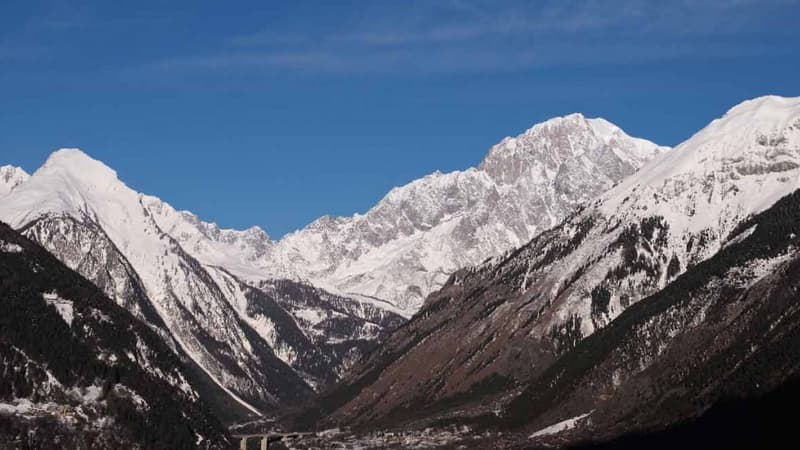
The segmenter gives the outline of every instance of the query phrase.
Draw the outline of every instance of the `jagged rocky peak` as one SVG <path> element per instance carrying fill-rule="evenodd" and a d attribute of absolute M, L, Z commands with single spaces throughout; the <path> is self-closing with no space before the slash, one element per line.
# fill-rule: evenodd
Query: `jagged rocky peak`
<path fill-rule="evenodd" d="M 207 238 L 220 241 L 230 241 L 236 237 L 240 237 L 253 240 L 266 241 L 271 241 L 270 237 L 262 228 L 255 226 L 242 230 L 230 229 L 223 229 L 217 223 L 204 221 L 198 216 L 190 211 L 182 210 L 178 210 L 160 199 L 152 196 L 143 196 L 143 203 L 152 211 L 160 215 L 169 216 L 195 228 Z"/>
<path fill-rule="evenodd" d="M 307 279 L 336 291 L 389 301 L 409 315 L 417 311 L 426 296 L 442 286 L 452 272 L 461 267 L 472 265 L 526 242 L 538 233 L 556 224 L 583 203 L 595 197 L 638 169 L 643 163 L 668 149 L 647 141 L 630 137 L 613 124 L 601 119 L 586 119 L 583 115 L 574 114 L 542 123 L 514 138 L 507 138 L 492 148 L 480 166 L 448 173 L 435 172 L 392 190 L 368 212 L 347 217 L 326 217 L 276 243 L 265 260 L 265 270 L 292 278 Z"/>
<path fill-rule="evenodd" d="M 15 166 L 7 165 L 0 167 L 0 196 L 6 194 L 27 180 L 30 176 L 24 170 Z"/>
<path fill-rule="evenodd" d="M 622 129 L 602 118 L 586 118 L 583 114 L 575 113 L 562 117 L 557 117 L 535 125 L 523 133 L 515 137 L 507 137 L 491 148 L 485 159 L 481 163 L 479 168 L 487 173 L 497 182 L 503 184 L 513 184 L 525 177 L 551 179 L 558 174 L 560 167 L 566 162 L 577 162 L 585 165 L 594 162 L 600 166 L 612 159 L 617 163 L 617 171 L 632 171 L 667 149 L 645 140 L 634 138 L 626 134 Z M 602 170 L 599 175 L 606 176 L 611 175 Z"/>
<path fill-rule="evenodd" d="M 266 240 L 270 240 L 270 237 L 267 232 L 258 226 L 253 226 L 246 229 L 241 232 L 243 236 L 256 239 Z"/>
<path fill-rule="evenodd" d="M 366 216 L 362 216 L 366 220 L 385 214 L 390 215 L 389 219 L 398 227 L 401 235 L 409 235 L 419 230 L 426 230 L 439 223 L 449 215 L 454 214 L 482 200 L 488 191 L 492 191 L 492 180 L 484 174 L 471 168 L 464 171 L 445 173 L 437 171 L 404 186 L 392 189 Z M 395 236 L 387 235 L 382 237 L 387 240 Z M 359 215 L 352 218 L 358 220 Z"/>

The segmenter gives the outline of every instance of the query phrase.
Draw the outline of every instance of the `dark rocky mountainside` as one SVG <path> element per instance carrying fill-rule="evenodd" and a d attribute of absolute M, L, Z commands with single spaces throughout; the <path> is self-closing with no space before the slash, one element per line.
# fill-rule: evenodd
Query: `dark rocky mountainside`
<path fill-rule="evenodd" d="M 723 398 L 762 395 L 799 374 L 798 349 L 800 256 L 797 251 L 800 195 L 797 191 L 800 120 L 797 99 L 763 98 L 740 105 L 667 155 L 649 165 L 560 224 L 519 249 L 454 274 L 442 290 L 430 296 L 419 313 L 387 338 L 341 385 L 323 394 L 316 407 L 297 418 L 299 424 L 352 425 L 365 429 L 461 426 L 505 434 L 510 449 L 523 445 L 564 445 L 590 439 L 607 439 L 633 431 L 652 431 L 695 418 Z"/>
<path fill-rule="evenodd" d="M 712 258 L 695 266 L 661 292 L 631 307 L 607 327 L 588 338 L 562 357 L 509 404 L 498 420 L 509 426 L 544 427 L 551 423 L 588 413 L 586 423 L 574 430 L 572 439 L 601 439 L 632 430 L 652 430 L 695 417 L 722 399 L 763 395 L 800 375 L 800 238 L 800 195 L 800 190 L 778 202 L 774 207 L 743 224 L 732 240 L 755 227 L 747 237 L 725 248 Z"/>
<path fill-rule="evenodd" d="M 67 267 L 38 245 L 0 223 L 0 327 L 0 449 L 45 449 L 56 448 L 101 449 L 135 448 L 150 449 L 227 449 L 231 447 L 225 430 L 187 380 L 189 376 L 183 363 L 154 330 L 142 323 L 124 308 L 118 306 L 94 285 Z"/>
<path fill-rule="evenodd" d="M 800 380 L 795 379 L 784 384 L 775 390 L 765 395 L 744 399 L 724 399 L 697 418 L 685 421 L 669 428 L 645 433 L 636 433 L 628 434 L 610 441 L 577 445 L 572 450 L 670 450 L 678 448 L 716 450 L 767 448 L 772 449 L 793 449 L 796 445 L 796 417 L 791 413 L 800 399 Z"/>
<path fill-rule="evenodd" d="M 772 405 L 782 398 L 772 391 L 799 393 L 796 380 L 800 378 L 800 211 L 800 190 L 740 225 L 730 236 L 729 245 L 711 258 L 692 267 L 663 290 L 631 306 L 607 326 L 583 340 L 560 356 L 546 369 L 526 379 L 509 379 L 498 374 L 446 398 L 424 397 L 422 387 L 414 401 L 389 408 L 383 405 L 384 398 L 370 394 L 376 386 L 400 379 L 396 374 L 404 356 L 432 336 L 424 331 L 416 335 L 415 319 L 392 335 L 388 350 L 376 351 L 349 382 L 323 395 L 318 406 L 301 419 L 320 420 L 326 424 L 355 423 L 364 429 L 469 426 L 474 431 L 505 434 L 492 448 L 561 446 L 588 441 L 613 441 L 598 448 L 635 448 L 636 443 L 654 443 L 657 435 L 683 442 L 694 433 L 721 433 L 720 418 L 730 415 L 741 422 L 743 405 Z M 760 418 L 741 437 L 754 439 L 775 426 Z M 420 359 L 413 369 L 437 379 Z M 729 438 L 715 434 L 705 436 L 709 441 L 720 442 L 732 442 Z M 776 421 L 784 420 L 785 410 L 769 412 Z M 373 399 L 360 410 L 354 409 L 364 397 Z M 389 353 L 399 341 L 404 347 L 396 354 Z"/>

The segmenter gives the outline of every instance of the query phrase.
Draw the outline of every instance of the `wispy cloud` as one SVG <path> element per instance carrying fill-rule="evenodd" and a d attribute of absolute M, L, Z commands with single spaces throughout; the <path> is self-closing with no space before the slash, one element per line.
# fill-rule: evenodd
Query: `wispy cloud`
<path fill-rule="evenodd" d="M 700 56 L 723 57 L 781 51 L 769 46 L 731 42 L 739 33 L 781 32 L 773 27 L 781 12 L 799 5 L 799 0 L 680 0 L 673 2 L 655 2 L 643 0 L 524 1 L 498 2 L 459 0 L 436 2 L 418 0 L 403 3 L 402 11 L 381 2 L 355 18 L 342 22 L 341 26 L 318 31 L 313 24 L 239 34 L 223 38 L 218 47 L 199 54 L 176 56 L 148 64 L 147 70 L 171 71 L 182 70 L 245 70 L 268 69 L 334 73 L 440 73 L 464 71 L 507 71 L 566 64 L 619 64 Z"/>

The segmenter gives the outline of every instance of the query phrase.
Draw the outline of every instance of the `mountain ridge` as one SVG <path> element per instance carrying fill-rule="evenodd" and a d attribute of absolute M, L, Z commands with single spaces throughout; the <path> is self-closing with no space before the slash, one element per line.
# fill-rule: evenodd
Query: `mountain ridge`
<path fill-rule="evenodd" d="M 311 335 L 316 323 L 302 322 L 268 295 L 230 275 L 222 268 L 199 261 L 194 250 L 163 229 L 171 217 L 182 223 L 190 223 L 200 242 L 212 248 L 239 245 L 240 239 L 259 232 L 255 229 L 237 234 L 228 242 L 200 233 L 197 223 L 155 198 L 135 192 L 124 184 L 113 169 L 75 149 L 64 149 L 54 153 L 32 176 L 0 199 L 0 216 L 30 237 L 37 240 L 62 260 L 103 288 L 107 295 L 158 331 L 167 344 L 181 356 L 189 358 L 204 375 L 251 413 L 297 402 L 311 395 L 314 387 L 332 382 L 355 355 L 345 352 L 341 343 L 333 344 Z M 344 304 L 353 300 L 329 297 L 321 291 L 314 291 L 319 300 L 310 307 L 333 333 L 343 333 L 355 352 L 366 351 L 380 334 L 383 326 L 392 326 L 400 320 L 391 314 L 354 308 L 333 310 L 329 302 Z"/>
<path fill-rule="evenodd" d="M 553 119 L 494 145 L 478 167 L 444 174 L 439 171 L 392 190 L 368 212 L 347 218 L 325 216 L 276 243 L 262 229 L 228 230 L 125 186 L 114 170 L 76 149 L 59 149 L 31 176 L 8 165 L 0 173 L 7 192 L 0 195 L 0 217 L 97 285 L 105 294 L 157 334 L 178 357 L 191 362 L 227 395 L 254 413 L 294 405 L 321 390 L 320 408 L 300 418 L 355 426 L 476 424 L 527 433 L 527 440 L 548 444 L 595 434 L 607 438 L 642 425 L 659 426 L 688 418 L 690 400 L 709 405 L 722 395 L 764 375 L 781 381 L 796 370 L 791 360 L 762 373 L 742 365 L 726 373 L 727 365 L 786 357 L 775 342 L 795 342 L 794 328 L 780 320 L 797 289 L 792 277 L 798 269 L 796 217 L 800 186 L 800 98 L 769 96 L 741 102 L 672 150 L 629 136 L 609 122 L 576 114 Z M 670 401 L 646 381 L 658 377 L 666 387 L 676 378 L 709 389 L 678 398 L 665 413 L 635 400 Z M 68 320 L 59 298 L 45 298 Z M 420 297 L 427 299 L 407 323 L 400 314 L 411 315 Z M 387 306 L 379 293 L 391 292 L 396 304 Z M 3 243 L 0 251 L 15 253 L 15 245 Z M 714 317 L 731 326 L 720 328 Z"/>
<path fill-rule="evenodd" d="M 278 262 L 265 268 L 282 274 L 302 278 L 332 290 L 384 299 L 394 303 L 408 316 L 418 309 L 424 296 L 444 283 L 450 273 L 460 267 L 474 264 L 514 246 L 522 245 L 536 233 L 550 227 L 580 204 L 609 188 L 651 158 L 668 149 L 626 134 L 618 127 L 602 119 L 587 119 L 580 113 L 541 122 L 516 137 L 509 137 L 492 147 L 477 167 L 447 173 L 435 172 L 392 190 L 366 213 L 345 217 L 324 216 L 303 229 L 288 234 L 279 241 L 269 257 Z M 295 267 L 309 268 L 297 275 Z M 479 205 L 496 205 L 491 211 Z M 458 235 L 452 242 L 445 236 Z M 482 233 L 492 237 L 480 239 Z"/>
<path fill-rule="evenodd" d="M 559 225 L 540 234 L 525 245 L 453 274 L 443 289 L 429 296 L 418 314 L 386 339 L 384 346 L 351 374 L 341 387 L 321 396 L 322 413 L 330 417 L 327 423 L 386 424 L 386 420 L 408 421 L 413 411 L 417 419 L 469 413 L 463 402 L 484 397 L 472 413 L 490 415 L 503 407 L 528 380 L 535 380 L 582 342 L 611 324 L 633 305 L 658 292 L 727 247 L 760 235 L 759 227 L 738 228 L 800 187 L 800 98 L 766 98 L 737 107 L 677 147 L 647 164 L 638 172 L 572 214 Z M 692 158 L 707 156 L 706 164 L 684 166 L 672 164 L 675 159 Z M 739 119 L 752 124 L 754 115 L 768 118 L 749 128 L 735 125 Z M 739 134 L 716 133 L 732 123 Z M 663 172 L 670 175 L 662 179 L 650 175 Z M 664 189 L 664 180 L 668 181 L 675 189 Z M 429 412 L 420 411 L 422 398 Z M 588 411 L 570 411 L 572 417 Z M 714 159 L 713 154 L 732 156 Z M 527 403 L 519 402 L 520 411 Z"/>
<path fill-rule="evenodd" d="M 151 214 L 157 225 L 205 265 L 223 267 L 250 284 L 265 278 L 290 279 L 315 285 L 338 295 L 349 296 L 408 317 L 418 309 L 425 295 L 441 286 L 452 272 L 519 245 L 558 221 L 575 208 L 616 183 L 650 159 L 668 149 L 628 135 L 605 119 L 589 119 L 577 113 L 538 123 L 516 137 L 508 137 L 492 147 L 477 167 L 448 173 L 435 172 L 391 190 L 367 212 L 347 217 L 324 216 L 276 241 L 257 226 L 244 230 L 222 229 L 213 222 L 205 222 L 189 211 L 178 210 L 154 196 L 142 195 L 139 201 Z M 114 170 L 99 162 L 80 162 L 79 149 L 63 149 L 55 152 L 39 170 L 87 174 L 95 177 L 90 188 L 103 189 L 98 185 L 119 179 Z M 80 202 L 79 195 L 67 198 L 60 194 L 47 202 Z M 75 209 L 76 205 L 54 206 L 50 210 Z M 24 221 L 14 216 L 12 222 Z"/>

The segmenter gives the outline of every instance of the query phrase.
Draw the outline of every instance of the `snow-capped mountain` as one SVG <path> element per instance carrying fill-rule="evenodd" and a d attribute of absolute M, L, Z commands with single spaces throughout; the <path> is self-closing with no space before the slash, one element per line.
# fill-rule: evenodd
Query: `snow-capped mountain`
<path fill-rule="evenodd" d="M 506 138 L 492 148 L 478 167 L 450 173 L 435 173 L 393 190 L 367 213 L 346 217 L 323 217 L 301 230 L 288 235 L 267 249 L 262 259 L 262 269 L 275 276 L 311 280 L 314 284 L 365 299 L 378 299 L 395 304 L 407 317 L 416 312 L 428 294 L 442 286 L 452 272 L 461 267 L 472 265 L 525 243 L 538 233 L 556 224 L 579 205 L 603 192 L 667 149 L 644 140 L 630 137 L 619 128 L 603 119 L 588 119 L 578 113 L 537 124 L 517 137 Z"/>
<path fill-rule="evenodd" d="M 0 218 L 40 243 L 68 265 L 97 284 L 111 298 L 150 326 L 180 355 L 217 389 L 251 411 L 292 403 L 311 394 L 313 388 L 333 382 L 358 353 L 372 345 L 385 327 L 398 326 L 402 318 L 389 312 L 366 310 L 353 300 L 332 296 L 316 289 L 311 295 L 317 301 L 306 308 L 290 309 L 280 304 L 274 288 L 268 293 L 244 282 L 230 272 L 240 268 L 212 265 L 216 261 L 200 260 L 193 254 L 204 255 L 197 248 L 227 250 L 244 246 L 238 257 L 257 247 L 247 240 L 258 234 L 254 229 L 243 232 L 223 231 L 186 213 L 179 213 L 158 199 L 135 192 L 119 180 L 115 171 L 78 150 L 64 149 L 53 153 L 44 165 L 28 179 L 0 199 Z M 306 320 L 311 313 L 327 323 L 345 338 L 320 339 L 314 324 Z M 190 239 L 175 223 L 191 223 L 194 236 Z M 340 348 L 349 346 L 353 351 L 348 353 Z"/>
<path fill-rule="evenodd" d="M 727 278 L 721 292 L 745 289 L 779 269 L 787 252 L 792 255 L 796 234 L 778 235 L 766 228 L 771 222 L 783 220 L 777 230 L 787 230 L 797 211 L 779 208 L 755 223 L 747 220 L 772 207 L 778 200 L 800 189 L 800 98 L 762 97 L 736 106 L 676 148 L 661 155 L 555 227 L 536 236 L 528 244 L 474 267 L 456 271 L 441 291 L 434 293 L 411 321 L 388 338 L 383 347 L 354 372 L 342 389 L 349 394 L 325 396 L 320 404 L 333 421 L 377 423 L 384 419 L 405 420 L 464 413 L 463 403 L 489 395 L 472 412 L 494 414 L 534 380 L 548 373 L 551 384 L 537 384 L 539 395 L 550 395 L 545 387 L 558 382 L 559 374 L 548 370 L 570 353 L 577 368 L 588 362 L 586 349 L 572 354 L 578 344 L 607 327 L 628 327 L 632 318 L 622 313 L 643 299 L 660 292 L 687 271 L 713 288 L 715 275 L 702 263 L 719 254 L 741 243 L 776 239 L 783 244 L 767 243 L 763 254 L 743 253 L 743 259 L 728 267 L 742 276 Z M 661 340 L 647 347 L 658 354 L 680 331 L 680 327 L 659 329 Z M 650 359 L 625 360 L 630 374 L 646 367 Z M 419 398 L 431 399 L 426 414 L 419 410 Z M 703 290 L 698 290 L 692 300 L 702 306 Z M 536 403 L 522 400 L 517 404 L 521 411 Z M 608 380 L 628 374 L 608 372 Z M 569 411 L 573 417 L 589 411 Z M 647 340 L 647 330 L 638 337 Z"/>
<path fill-rule="evenodd" d="M 452 272 L 462 267 L 475 264 L 526 242 L 538 233 L 556 224 L 579 205 L 595 197 L 667 149 L 644 140 L 630 137 L 619 128 L 603 119 L 588 119 L 578 113 L 536 125 L 517 137 L 506 138 L 492 148 L 478 167 L 446 174 L 437 172 L 393 190 L 366 213 L 347 217 L 323 217 L 302 229 L 274 242 L 258 226 L 243 231 L 219 229 L 215 224 L 204 222 L 190 212 L 176 210 L 155 197 L 143 196 L 142 201 L 160 228 L 179 242 L 185 250 L 205 265 L 221 267 L 243 280 L 253 283 L 265 279 L 290 279 L 308 283 L 409 317 L 418 309 L 427 295 L 442 286 Z"/>
<path fill-rule="evenodd" d="M 25 181 L 30 177 L 23 169 L 13 166 L 7 165 L 0 167 L 0 196 L 5 195 Z"/>

